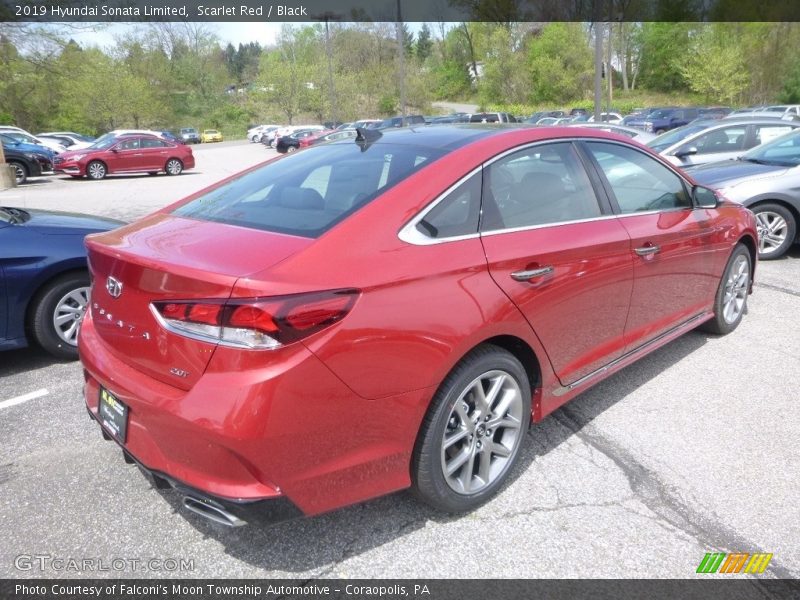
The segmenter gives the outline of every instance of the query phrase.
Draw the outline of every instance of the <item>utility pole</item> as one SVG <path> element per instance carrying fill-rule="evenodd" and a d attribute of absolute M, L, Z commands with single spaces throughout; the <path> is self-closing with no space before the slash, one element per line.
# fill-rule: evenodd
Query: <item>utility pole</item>
<path fill-rule="evenodd" d="M 332 20 L 340 20 L 341 18 L 338 14 L 329 11 L 316 15 L 312 15 L 312 19 L 325 22 L 325 39 L 328 73 L 328 79 L 330 106 L 330 118 L 335 128 L 336 118 L 336 98 L 333 75 L 332 60 L 332 50 L 330 40 L 329 22 Z"/>
<path fill-rule="evenodd" d="M 396 33 L 398 48 L 399 91 L 400 95 L 400 104 L 401 126 L 405 126 L 406 112 L 405 85 L 404 62 L 404 47 L 403 26 L 401 10 L 401 0 L 396 0 L 397 12 Z"/>
<path fill-rule="evenodd" d="M 601 115 L 602 91 L 602 70 L 603 66 L 602 47 L 603 28 L 602 23 L 596 22 L 593 25 L 594 29 L 595 43 L 595 66 L 594 89 L 594 121 L 599 123 Z"/>

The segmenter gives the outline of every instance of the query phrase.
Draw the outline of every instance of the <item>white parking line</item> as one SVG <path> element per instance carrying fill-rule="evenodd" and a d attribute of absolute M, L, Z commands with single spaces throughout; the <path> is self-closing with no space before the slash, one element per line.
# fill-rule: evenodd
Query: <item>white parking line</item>
<path fill-rule="evenodd" d="M 42 397 L 49 394 L 48 389 L 41 389 L 39 390 L 0 402 L 0 409 L 2 409 L 17 405 L 35 399 Z"/>

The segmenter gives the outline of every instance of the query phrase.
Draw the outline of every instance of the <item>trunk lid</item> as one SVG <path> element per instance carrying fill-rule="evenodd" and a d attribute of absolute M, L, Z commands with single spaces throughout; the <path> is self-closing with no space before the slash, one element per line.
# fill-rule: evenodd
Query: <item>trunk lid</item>
<path fill-rule="evenodd" d="M 92 296 L 92 316 L 98 336 L 106 342 L 108 350 L 134 368 L 165 383 L 188 391 L 203 373 L 216 347 L 214 343 L 192 339 L 168 331 L 159 324 L 151 309 L 153 301 L 205 299 L 227 300 L 237 280 L 251 273 L 266 269 L 309 245 L 314 240 L 217 223 L 176 217 L 161 212 L 129 226 L 109 232 L 90 236 L 86 240 L 90 267 L 94 280 Z"/>

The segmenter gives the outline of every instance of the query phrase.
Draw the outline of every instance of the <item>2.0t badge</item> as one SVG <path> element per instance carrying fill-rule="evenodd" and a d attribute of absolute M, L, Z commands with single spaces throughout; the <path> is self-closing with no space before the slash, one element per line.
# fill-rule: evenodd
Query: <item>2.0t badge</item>
<path fill-rule="evenodd" d="M 123 287 L 123 283 L 113 277 L 108 277 L 106 283 L 106 288 L 108 292 L 113 298 L 117 298 L 121 295 Z"/>

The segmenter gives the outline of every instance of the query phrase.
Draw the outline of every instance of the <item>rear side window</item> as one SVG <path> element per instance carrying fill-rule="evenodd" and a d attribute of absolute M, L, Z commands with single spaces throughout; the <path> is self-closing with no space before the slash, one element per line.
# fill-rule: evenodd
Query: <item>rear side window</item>
<path fill-rule="evenodd" d="M 379 142 L 365 147 L 350 141 L 311 147 L 304 151 L 269 163 L 258 169 L 220 186 L 176 209 L 174 215 L 306 237 L 316 238 L 396 184 L 443 155 L 443 150 Z"/>
<path fill-rule="evenodd" d="M 417 230 L 429 237 L 437 239 L 468 235 L 477 233 L 481 202 L 482 175 L 480 171 L 471 176 L 456 187 L 423 218 L 416 226 Z"/>

